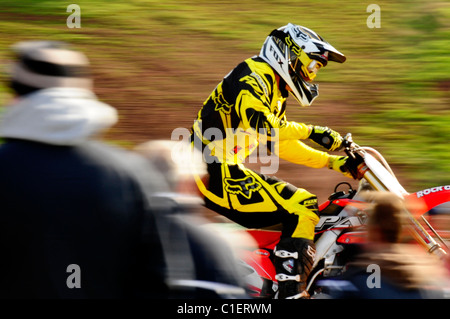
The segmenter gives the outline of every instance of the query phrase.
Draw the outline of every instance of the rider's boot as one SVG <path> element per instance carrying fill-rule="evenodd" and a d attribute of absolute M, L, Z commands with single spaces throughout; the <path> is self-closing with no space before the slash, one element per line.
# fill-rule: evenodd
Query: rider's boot
<path fill-rule="evenodd" d="M 278 282 L 278 299 L 290 299 L 309 298 L 309 294 L 306 290 L 307 283 L 307 279 L 309 275 L 314 261 L 315 251 L 315 246 L 313 241 L 305 238 L 298 238 L 284 237 L 286 238 L 281 238 L 274 251 L 274 262 L 276 273 L 276 278 Z"/>

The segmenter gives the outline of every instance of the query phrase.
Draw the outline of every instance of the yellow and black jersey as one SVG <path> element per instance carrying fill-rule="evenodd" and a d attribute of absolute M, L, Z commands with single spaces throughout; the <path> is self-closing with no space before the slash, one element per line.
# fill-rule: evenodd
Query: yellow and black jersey
<path fill-rule="evenodd" d="M 316 150 L 304 144 L 300 140 L 307 139 L 310 133 L 308 125 L 286 120 L 285 110 L 288 93 L 282 79 L 276 76 L 273 70 L 268 64 L 258 57 L 254 57 L 246 60 L 233 69 L 214 90 L 204 103 L 193 126 L 193 139 L 201 142 L 204 155 L 213 157 L 218 162 L 230 164 L 240 164 L 255 150 L 261 140 L 278 143 L 275 148 L 279 157 L 295 163 L 317 168 L 327 166 L 329 154 Z"/>

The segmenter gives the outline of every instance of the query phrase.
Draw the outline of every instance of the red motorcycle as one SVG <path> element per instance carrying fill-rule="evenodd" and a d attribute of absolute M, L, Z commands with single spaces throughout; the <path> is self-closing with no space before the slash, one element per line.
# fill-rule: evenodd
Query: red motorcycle
<path fill-rule="evenodd" d="M 380 153 L 369 147 L 361 147 L 353 142 L 350 133 L 344 139 L 345 151 L 352 161 L 354 169 L 351 173 L 359 182 L 358 189 L 354 190 L 349 183 L 341 183 L 336 186 L 334 192 L 327 201 L 320 205 L 320 219 L 315 229 L 315 237 L 316 253 L 313 268 L 308 279 L 307 289 L 312 298 L 322 293 L 322 288 L 319 283 L 321 279 L 329 279 L 341 275 L 345 270 L 346 265 L 360 248 L 360 244 L 364 243 L 366 239 L 365 225 L 368 217 L 366 210 L 369 204 L 363 193 L 369 191 L 385 191 L 394 193 L 404 198 L 409 209 L 407 213 L 409 229 L 414 239 L 429 252 L 443 258 L 447 255 L 448 248 L 441 234 L 437 232 L 425 216 L 433 216 L 432 212 L 450 203 L 450 185 L 434 187 L 413 193 L 408 193 L 399 182 L 386 161 Z M 240 256 L 246 271 L 245 277 L 246 287 L 251 296 L 257 298 L 276 298 L 278 284 L 275 275 L 275 269 L 272 262 L 273 252 L 280 238 L 281 232 L 277 231 L 248 229 L 246 232 L 253 237 L 258 246 L 256 250 L 242 250 Z M 346 190 L 340 190 L 344 185 L 348 186 Z"/>

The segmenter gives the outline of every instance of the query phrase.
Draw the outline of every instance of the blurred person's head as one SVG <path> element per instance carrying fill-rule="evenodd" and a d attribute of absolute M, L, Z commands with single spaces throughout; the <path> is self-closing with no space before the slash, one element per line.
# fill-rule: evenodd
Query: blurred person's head
<path fill-rule="evenodd" d="M 399 242 L 403 229 L 405 204 L 403 199 L 392 193 L 377 193 L 374 198 L 375 202 L 368 221 L 368 238 L 371 243 L 390 244 Z"/>
<path fill-rule="evenodd" d="M 58 145 L 75 145 L 98 136 L 116 123 L 118 119 L 117 110 L 109 105 L 98 100 L 92 89 L 93 83 L 89 70 L 89 61 L 83 53 L 71 49 L 66 43 L 54 41 L 23 41 L 12 46 L 14 57 L 7 70 L 7 80 L 15 95 L 14 100 L 8 103 L 8 108 L 2 115 L 0 122 L 0 136 L 4 138 L 30 140 L 43 143 Z"/>
<path fill-rule="evenodd" d="M 436 256 L 428 253 L 421 246 L 403 243 L 402 232 L 407 223 L 405 211 L 407 207 L 404 199 L 393 193 L 385 192 L 371 192 L 366 193 L 364 198 L 374 204 L 369 211 L 369 218 L 367 223 L 368 231 L 368 249 L 353 265 L 365 268 L 365 278 L 367 278 L 366 270 L 369 265 L 374 264 L 380 266 L 382 279 L 391 286 L 386 287 L 382 282 L 381 288 L 386 288 L 384 297 L 391 298 L 391 293 L 395 290 L 395 298 L 402 296 L 409 299 L 412 295 L 402 294 L 410 291 L 420 289 L 421 298 L 427 297 L 427 293 L 432 296 L 433 291 L 437 291 L 448 284 L 448 273 Z M 373 296 L 374 290 L 370 289 L 368 297 Z"/>
<path fill-rule="evenodd" d="M 10 65 L 8 71 L 9 75 L 9 85 L 16 95 L 20 97 L 42 89 L 53 88 L 79 88 L 92 90 L 92 81 L 89 70 L 89 62 L 87 58 L 83 53 L 73 50 L 66 43 L 54 41 L 23 41 L 12 46 L 15 61 Z"/>
<path fill-rule="evenodd" d="M 272 31 L 265 41 L 260 52 L 260 57 L 270 65 L 282 79 L 286 82 L 288 91 L 297 99 L 301 106 L 309 106 L 318 95 L 318 86 L 311 83 L 315 78 L 320 68 L 326 66 L 329 60 L 341 63 L 345 62 L 346 57 L 315 32 L 305 27 L 290 23 L 280 28 Z"/>
<path fill-rule="evenodd" d="M 191 145 L 182 141 L 162 140 L 152 140 L 136 146 L 135 150 L 151 161 L 154 166 L 166 176 L 172 191 L 187 194 L 198 194 L 196 183 L 194 177 L 205 178 L 207 174 L 206 165 L 202 159 L 201 153 L 196 149 L 191 147 Z"/>

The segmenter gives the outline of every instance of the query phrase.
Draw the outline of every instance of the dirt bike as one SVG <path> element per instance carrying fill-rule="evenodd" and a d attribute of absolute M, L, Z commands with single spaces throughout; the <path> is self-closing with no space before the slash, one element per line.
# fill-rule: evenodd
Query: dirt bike
<path fill-rule="evenodd" d="M 307 290 L 311 297 L 321 294 L 320 280 L 332 278 L 341 275 L 345 270 L 346 265 L 357 252 L 366 239 L 365 227 L 368 216 L 366 211 L 367 199 L 363 194 L 368 191 L 385 191 L 394 193 L 404 198 L 409 207 L 414 207 L 414 211 L 407 211 L 408 227 L 415 240 L 429 252 L 445 259 L 448 249 L 444 241 L 423 215 L 442 204 L 450 202 L 450 185 L 436 187 L 409 194 L 399 182 L 383 156 L 373 148 L 367 147 L 361 147 L 353 142 L 350 133 L 344 139 L 344 149 L 351 163 L 351 173 L 355 179 L 359 180 L 359 187 L 355 190 L 346 182 L 336 185 L 334 192 L 327 201 L 319 205 L 320 219 L 315 228 L 315 242 L 316 248 L 315 261 L 307 282 Z M 275 275 L 275 269 L 272 262 L 273 252 L 280 238 L 281 231 L 248 229 L 246 232 L 254 238 L 259 248 L 253 251 L 243 250 L 240 257 L 246 270 L 245 281 L 249 295 L 256 298 L 276 298 L 278 284 Z M 418 215 L 422 217 L 422 223 L 417 219 Z M 348 190 L 340 190 L 345 185 Z"/>

